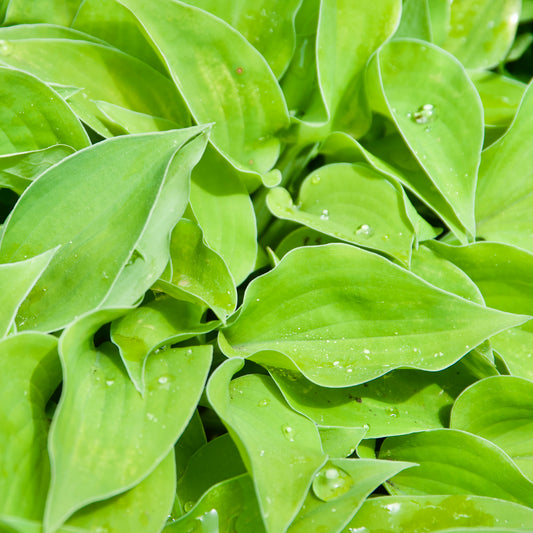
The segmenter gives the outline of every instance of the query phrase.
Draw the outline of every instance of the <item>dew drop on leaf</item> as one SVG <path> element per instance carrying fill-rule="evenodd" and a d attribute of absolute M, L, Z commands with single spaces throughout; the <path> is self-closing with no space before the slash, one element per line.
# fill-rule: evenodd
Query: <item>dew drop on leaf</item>
<path fill-rule="evenodd" d="M 321 179 L 319 175 L 315 175 L 311 178 L 311 182 L 313 185 L 317 185 L 319 183 Z"/>
<path fill-rule="evenodd" d="M 189 501 L 185 502 L 183 507 L 185 512 L 189 512 L 194 506 L 196 504 L 192 501 Z"/>
<path fill-rule="evenodd" d="M 267 399 L 263 399 L 259 401 L 258 404 L 259 407 L 266 407 L 271 402 Z"/>
<path fill-rule="evenodd" d="M 320 218 L 323 220 L 328 220 L 329 218 L 329 213 L 328 209 L 324 209 L 321 214 Z"/>
<path fill-rule="evenodd" d="M 6 56 L 11 54 L 13 50 L 13 46 L 12 45 L 9 41 L 5 40 L 0 40 L 0 55 Z"/>
<path fill-rule="evenodd" d="M 324 501 L 329 501 L 346 493 L 354 484 L 353 478 L 345 471 L 337 467 L 329 465 L 321 469 L 314 479 L 312 486 L 314 494 L 320 499 Z"/>
<path fill-rule="evenodd" d="M 392 407 L 387 409 L 386 408 L 386 412 L 389 417 L 391 417 L 395 418 L 399 415 L 399 411 L 396 407 Z"/>
<path fill-rule="evenodd" d="M 293 442 L 295 439 L 295 429 L 290 426 L 286 424 L 285 424 L 281 426 L 281 430 L 283 435 L 288 441 Z"/>
<path fill-rule="evenodd" d="M 434 121 L 437 117 L 437 109 L 431 104 L 425 104 L 420 106 L 417 111 L 413 113 L 408 115 L 415 123 L 423 125 Z"/>
<path fill-rule="evenodd" d="M 374 234 L 374 230 L 373 229 L 370 225 L 366 224 L 362 224 L 356 229 L 355 234 L 358 236 L 366 237 L 370 237 Z"/>

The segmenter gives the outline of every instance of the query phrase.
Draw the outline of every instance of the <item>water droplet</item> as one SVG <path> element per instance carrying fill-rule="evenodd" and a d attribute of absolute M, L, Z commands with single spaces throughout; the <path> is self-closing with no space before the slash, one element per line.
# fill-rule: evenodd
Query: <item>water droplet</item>
<path fill-rule="evenodd" d="M 147 413 L 146 416 L 148 419 L 149 420 L 153 422 L 157 422 L 157 418 L 154 414 L 150 413 Z"/>
<path fill-rule="evenodd" d="M 162 376 L 158 378 L 158 383 L 163 384 L 167 383 L 168 381 L 168 377 L 166 376 Z"/>
<path fill-rule="evenodd" d="M 212 509 L 205 513 L 200 517 L 196 519 L 202 523 L 202 527 L 201 531 L 211 532 L 212 531 L 219 531 L 219 518 L 216 509 Z"/>
<path fill-rule="evenodd" d="M 373 229 L 370 225 L 366 224 L 362 224 L 356 229 L 355 234 L 359 236 L 367 237 L 371 237 L 374 233 Z"/>
<path fill-rule="evenodd" d="M 260 454 L 259 452 L 260 457 L 263 457 L 265 454 L 265 450 L 260 450 Z"/>
<path fill-rule="evenodd" d="M 396 407 L 386 408 L 386 414 L 391 417 L 395 418 L 399 415 L 399 411 Z"/>
<path fill-rule="evenodd" d="M 311 182 L 314 185 L 319 184 L 321 179 L 319 175 L 314 175 L 313 177 L 312 175 Z"/>
<path fill-rule="evenodd" d="M 191 283 L 189 279 L 185 277 L 182 277 L 178 282 L 178 286 L 183 287 L 187 287 L 191 285 Z"/>
<path fill-rule="evenodd" d="M 13 50 L 13 46 L 12 45 L 9 41 L 5 40 L 0 40 L 0 55 L 2 55 L 6 56 L 11 54 Z"/>
<path fill-rule="evenodd" d="M 259 407 L 265 407 L 270 404 L 270 400 L 266 399 L 263 399 L 259 401 L 258 404 Z"/>
<path fill-rule="evenodd" d="M 434 121 L 437 117 L 437 111 L 435 107 L 431 104 L 425 104 L 420 106 L 416 112 L 410 114 L 411 119 L 418 124 L 427 124 Z"/>
<path fill-rule="evenodd" d="M 288 441 L 293 442 L 295 439 L 295 429 L 290 426 L 286 424 L 285 424 L 281 426 L 281 430 L 283 435 Z"/>
<path fill-rule="evenodd" d="M 106 384 L 107 386 L 111 386 L 113 385 L 115 381 L 111 379 L 107 380 L 106 379 Z"/>
<path fill-rule="evenodd" d="M 369 350 L 365 348 L 363 351 L 364 354 L 370 354 L 370 350 Z"/>
<path fill-rule="evenodd" d="M 323 220 L 328 220 L 329 218 L 329 213 L 328 209 L 324 209 L 321 214 L 320 218 Z"/>
<path fill-rule="evenodd" d="M 187 512 L 188 512 L 194 508 L 195 502 L 193 501 L 186 501 L 184 505 L 184 511 Z"/>
<path fill-rule="evenodd" d="M 344 494 L 352 487 L 354 483 L 353 479 L 348 473 L 341 469 L 330 464 L 320 470 L 318 474 L 316 475 L 312 485 L 313 491 L 317 497 L 324 501 L 328 501 Z"/>
<path fill-rule="evenodd" d="M 331 364 L 333 364 L 333 366 L 339 366 L 340 362 L 339 361 L 335 361 Z"/>

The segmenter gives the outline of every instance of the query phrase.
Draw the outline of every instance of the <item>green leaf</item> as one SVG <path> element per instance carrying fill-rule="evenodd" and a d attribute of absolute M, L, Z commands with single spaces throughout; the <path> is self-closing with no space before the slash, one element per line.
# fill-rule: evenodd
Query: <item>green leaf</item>
<path fill-rule="evenodd" d="M 521 0 L 460 0 L 450 4 L 450 24 L 447 37 L 442 46 L 456 56 L 467 68 L 474 69 L 490 68 L 495 66 L 504 59 L 514 39 L 519 19 Z"/>
<path fill-rule="evenodd" d="M 77 316 L 101 305 L 130 305 L 137 301 L 160 275 L 168 261 L 168 235 L 184 211 L 188 197 L 189 173 L 205 146 L 204 127 L 111 139 L 72 155 L 40 176 L 21 197 L 5 226 L 0 247 L 0 262 L 16 262 L 61 245 L 47 269 L 21 307 L 17 319 L 17 328 L 51 331 L 63 328 Z M 84 178 L 73 181 L 72 175 Z"/>
<path fill-rule="evenodd" d="M 408 37 L 428 41 L 432 41 L 432 25 L 431 14 L 428 0 L 403 0 L 402 11 L 400 24 L 394 36 L 396 38 Z"/>
<path fill-rule="evenodd" d="M 262 521 L 261 514 L 254 492 L 253 482 L 249 476 L 245 474 L 222 482 L 211 487 L 192 510 L 176 521 L 170 523 L 164 528 L 164 533 L 181 533 L 185 531 L 192 533 L 214 533 L 220 531 L 236 531 L 260 533 L 264 533 L 265 529 Z"/>
<path fill-rule="evenodd" d="M 195 409 L 204 385 L 211 360 L 211 347 L 204 346 L 170 349 L 148 359 L 146 367 L 146 393 L 144 398 L 140 396 L 123 367 L 116 349 L 110 342 L 95 348 L 91 338 L 101 325 L 123 314 L 125 310 L 103 310 L 80 319 L 63 333 L 59 347 L 64 377 L 61 401 L 55 413 L 50 432 L 49 450 L 53 474 L 45 512 L 45 528 L 55 530 L 75 511 L 90 503 L 114 496 L 138 484 L 164 459 L 187 424 Z"/>
<path fill-rule="evenodd" d="M 530 83 L 525 92 L 514 121 L 504 136 L 483 152 L 476 195 L 476 211 L 477 235 L 486 240 L 492 240 L 512 244 L 533 252 L 533 234 L 531 230 L 530 215 L 533 208 L 533 172 L 531 166 L 523 164 L 532 157 L 533 149 L 529 140 L 533 134 L 533 83 Z M 509 175 L 514 178 L 509 181 Z"/>
<path fill-rule="evenodd" d="M 240 168 L 265 173 L 272 167 L 279 155 L 279 141 L 274 135 L 288 125 L 287 109 L 275 77 L 264 59 L 243 36 L 220 19 L 204 11 L 177 1 L 169 2 L 157 0 L 149 5 L 139 0 L 120 0 L 121 4 L 129 8 L 140 21 L 144 29 L 153 41 L 156 52 L 162 57 L 174 81 L 197 123 L 215 122 L 211 139 L 215 147 Z"/>
<path fill-rule="evenodd" d="M 132 381 L 139 392 L 145 394 L 144 371 L 149 355 L 162 351 L 171 344 L 181 342 L 194 336 L 206 333 L 214 329 L 218 324 L 217 320 L 202 324 L 201 320 L 205 308 L 187 302 L 179 301 L 169 297 L 162 296 L 137 308 L 131 310 L 125 315 L 113 321 L 111 325 L 111 340 L 118 346 L 123 363 Z"/>
<path fill-rule="evenodd" d="M 453 262 L 467 274 L 478 286 L 487 305 L 509 312 L 530 312 L 533 305 L 533 283 L 531 279 L 531 272 L 533 268 L 533 254 L 512 246 L 499 243 L 481 242 L 462 247 L 450 246 L 437 242 L 427 243 L 437 254 Z M 506 330 L 491 338 L 491 343 L 504 359 L 512 374 L 528 378 L 533 378 L 532 344 L 533 322 L 530 321 L 520 326 Z"/>
<path fill-rule="evenodd" d="M 307 380 L 300 374 L 273 368 L 268 369 L 291 407 L 321 425 L 354 428 L 366 428 L 365 439 L 407 433 L 424 429 L 433 429 L 447 427 L 449 412 L 456 397 L 467 387 L 477 380 L 477 376 L 464 362 L 465 358 L 449 368 L 439 372 L 426 372 L 414 370 L 396 370 L 386 375 L 359 386 L 333 389 L 319 386 Z"/>
<path fill-rule="evenodd" d="M 294 20 L 297 12 L 303 0 L 290 0 L 282 3 L 276 0 L 247 0 L 240 2 L 213 0 L 187 0 L 184 2 L 207 11 L 226 21 L 243 35 L 266 59 L 277 78 L 284 73 L 293 55 L 295 44 L 295 35 Z"/>
<path fill-rule="evenodd" d="M 14 325 L 15 316 L 20 305 L 25 299 L 39 278 L 48 266 L 58 249 L 50 250 L 27 260 L 14 263 L 0 264 L 0 294 L 2 294 L 2 305 L 0 309 L 0 339 L 8 334 Z"/>
<path fill-rule="evenodd" d="M 207 443 L 205 432 L 198 411 L 195 411 L 188 425 L 181 435 L 175 446 L 174 451 L 176 461 L 176 476 L 178 479 L 182 477 L 190 460 L 194 453 Z"/>
<path fill-rule="evenodd" d="M 458 495 L 448 496 L 444 495 L 414 496 L 388 496 L 367 499 L 357 514 L 348 525 L 347 532 L 355 533 L 360 531 L 366 533 L 397 533 L 403 531 L 411 533 L 422 533 L 438 531 L 445 528 L 468 528 L 467 531 L 475 532 L 479 526 L 494 527 L 496 532 L 515 531 L 506 528 L 515 528 L 519 531 L 527 531 L 533 528 L 533 511 L 518 504 L 493 498 L 471 495 Z"/>
<path fill-rule="evenodd" d="M 328 456 L 335 458 L 344 458 L 353 454 L 366 433 L 366 428 L 325 426 L 320 426 L 319 431 L 324 451 Z M 282 387 L 279 388 L 284 394 Z"/>
<path fill-rule="evenodd" d="M 0 156 L 0 188 L 8 188 L 20 196 L 34 179 L 49 168 L 62 160 L 76 151 L 72 147 L 59 144 L 50 147 L 38 150 L 30 151 L 9 155 L 4 155 Z"/>
<path fill-rule="evenodd" d="M 95 101 L 103 101 L 138 112 L 156 116 L 175 122 L 181 127 L 190 126 L 189 113 L 172 81 L 142 61 L 114 48 L 92 42 L 72 39 L 48 37 L 41 38 L 28 36 L 24 33 L 18 38 L 16 29 L 0 28 L 0 38 L 8 41 L 9 51 L 0 55 L 0 59 L 5 63 L 29 72 L 46 82 L 77 87 L 81 90 L 69 99 L 69 103 L 81 119 L 103 136 L 110 136 L 114 134 L 109 128 L 105 118 L 96 106 Z M 81 63 L 85 68 L 78 68 Z M 75 32 L 78 39 L 80 34 Z"/>
<path fill-rule="evenodd" d="M 225 323 L 227 316 L 234 311 L 237 303 L 237 292 L 231 274 L 222 258 L 204 243 L 201 227 L 186 219 L 181 219 L 172 231 L 170 242 L 170 262 L 169 267 L 156 284 L 157 288 L 178 299 L 189 300 L 210 307 L 219 318 Z"/>
<path fill-rule="evenodd" d="M 368 248 L 384 252 L 396 258 L 403 263 L 409 264 L 414 234 L 413 227 L 406 213 L 402 189 L 397 184 L 391 183 L 367 164 L 355 164 L 339 163 L 321 167 L 310 174 L 302 183 L 297 201 L 295 206 L 287 190 L 280 188 L 271 190 L 267 198 L 267 204 L 272 213 L 279 218 L 295 221 L 334 237 Z"/>
<path fill-rule="evenodd" d="M 50 469 L 47 450 L 48 419 L 45 412 L 46 403 L 61 381 L 61 369 L 57 352 L 57 339 L 51 336 L 38 333 L 24 333 L 0 340 L 0 365 L 2 369 L 0 385 L 1 394 L 0 409 L 0 468 L 2 474 L 0 478 L 0 514 L 10 515 L 39 520 L 42 516 L 50 478 Z"/>
<path fill-rule="evenodd" d="M 495 376 L 477 382 L 463 392 L 457 399 L 452 410 L 450 426 L 455 429 L 463 430 L 480 436 L 496 444 L 510 456 L 521 470 L 529 479 L 533 479 L 533 446 L 530 438 L 533 425 L 533 384 L 530 380 L 509 376 Z"/>
<path fill-rule="evenodd" d="M 288 529 L 288 533 L 304 533 L 312 531 L 327 531 L 331 533 L 340 532 L 357 511 L 369 494 L 388 478 L 411 465 L 407 463 L 395 463 L 370 459 L 335 459 L 325 465 L 317 475 L 310 491 L 297 517 Z"/>
<path fill-rule="evenodd" d="M 24 0 L 10 0 L 4 24 L 11 25 L 33 23 L 48 23 L 69 26 L 83 0 L 40 0 L 37 2 L 28 2 Z"/>
<path fill-rule="evenodd" d="M 220 482 L 242 474 L 246 471 L 236 446 L 227 433 L 207 443 L 192 456 L 183 475 L 178 481 L 176 493 L 182 503 L 184 512 L 190 511 L 201 497 L 212 486 Z"/>
<path fill-rule="evenodd" d="M 76 149 L 80 149 L 90 145 L 89 139 L 82 126 L 67 104 L 62 100 L 56 92 L 34 76 L 16 69 L 0 66 L 0 154 L 10 154 L 16 152 L 39 150 L 58 144 L 68 145 Z M 5 48 L 16 46 L 16 42 L 6 42 L 2 47 L 5 55 Z M 0 162 L 0 168 L 4 168 L 4 162 Z M 0 60 L 4 56 L 0 52 Z"/>
<path fill-rule="evenodd" d="M 226 355 L 247 357 L 268 367 L 296 368 L 310 380 L 322 386 L 342 387 L 363 383 L 399 367 L 408 367 L 427 370 L 439 370 L 449 366 L 487 338 L 509 327 L 526 322 L 528 316 L 512 315 L 480 306 L 439 289 L 377 255 L 346 244 L 331 244 L 325 246 L 296 249 L 286 255 L 275 269 L 251 282 L 247 288 L 240 313 L 233 323 L 220 331 L 219 342 Z"/>
<path fill-rule="evenodd" d="M 380 450 L 379 457 L 399 461 L 411 461 L 419 464 L 419 466 L 400 473 L 391 480 L 387 488 L 393 494 L 423 495 L 442 494 L 456 494 L 486 496 L 510 501 L 531 507 L 533 503 L 533 483 L 524 476 L 507 454 L 491 442 L 475 435 L 454 429 L 437 429 L 404 436 L 386 438 Z"/>
<path fill-rule="evenodd" d="M 241 359 L 234 359 L 226 362 L 217 369 L 208 383 L 207 394 L 209 401 L 230 432 L 253 479 L 265 526 L 268 532 L 284 531 L 297 513 L 304 499 L 315 472 L 324 464 L 326 457 L 323 453 L 317 428 L 312 422 L 289 408 L 274 383 L 268 376 L 253 374 L 231 380 L 232 375 L 244 365 Z"/>
<path fill-rule="evenodd" d="M 374 110 L 392 119 L 399 132 L 425 175 L 418 173 L 406 175 L 405 185 L 439 214 L 459 238 L 464 237 L 446 211 L 441 212 L 440 205 L 446 202 L 469 235 L 474 236 L 474 196 L 483 138 L 483 113 L 479 96 L 463 67 L 457 60 L 439 48 L 426 42 L 411 40 L 395 40 L 380 48 L 369 65 L 367 72 L 367 89 L 370 93 L 369 97 Z"/>
<path fill-rule="evenodd" d="M 150 474 L 136 486 L 124 493 L 103 501 L 94 503 L 82 509 L 73 515 L 67 522 L 67 526 L 79 527 L 89 531 L 98 531 L 104 523 L 108 531 L 126 531 L 134 533 L 144 533 L 148 531 L 160 531 L 165 523 L 174 498 L 176 481 L 175 474 L 174 455 L 171 451 Z"/>
<path fill-rule="evenodd" d="M 240 285 L 254 269 L 257 253 L 257 236 L 255 215 L 252 203 L 245 186 L 247 174 L 239 171 L 212 148 L 208 146 L 202 158 L 192 173 L 190 199 L 190 206 L 196 220 L 202 229 L 205 240 L 209 247 L 222 257 L 232 275 L 236 285 Z"/>

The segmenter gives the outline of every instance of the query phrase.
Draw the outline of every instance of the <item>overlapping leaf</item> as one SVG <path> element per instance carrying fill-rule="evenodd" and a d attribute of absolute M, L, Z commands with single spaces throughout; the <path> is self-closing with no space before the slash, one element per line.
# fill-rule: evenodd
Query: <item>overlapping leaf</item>
<path fill-rule="evenodd" d="M 297 368 L 309 379 L 320 385 L 337 387 L 360 384 L 402 366 L 435 371 L 446 368 L 484 340 L 508 327 L 526 322 L 528 316 L 512 315 L 481 306 L 440 290 L 375 254 L 344 244 L 329 245 L 296 249 L 285 256 L 275 269 L 249 284 L 241 311 L 231 325 L 221 330 L 219 342 L 226 355 L 248 357 L 268 367 Z"/>

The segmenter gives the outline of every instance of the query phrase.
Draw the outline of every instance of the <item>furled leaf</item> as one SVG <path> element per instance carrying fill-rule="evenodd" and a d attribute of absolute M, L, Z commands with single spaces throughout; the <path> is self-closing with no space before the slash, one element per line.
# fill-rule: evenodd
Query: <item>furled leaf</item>
<path fill-rule="evenodd" d="M 480 98 L 463 67 L 457 60 L 434 45 L 414 40 L 394 40 L 381 48 L 374 57 L 367 70 L 367 89 L 370 93 L 369 97 L 374 110 L 392 119 L 406 144 L 424 173 L 406 174 L 405 185 L 441 215 L 447 215 L 438 210 L 443 201 L 451 207 L 455 215 L 470 236 L 475 235 L 474 220 L 474 196 L 483 138 L 483 116 Z M 460 239 L 463 235 L 453 225 L 452 230 Z M 454 223 L 445 216 L 443 221 Z"/>
<path fill-rule="evenodd" d="M 197 335 L 206 333 L 217 327 L 218 321 L 202 323 L 201 319 L 205 309 L 197 305 L 163 296 L 132 310 L 111 323 L 111 340 L 118 346 L 125 368 L 138 391 L 144 395 L 144 372 L 148 356 L 159 350 Z"/>
<path fill-rule="evenodd" d="M 176 123 L 181 127 L 190 126 L 189 112 L 171 80 L 142 61 L 112 47 L 86 41 L 53 37 L 45 38 L 32 37 L 25 34 L 17 40 L 16 30 L 20 27 L 16 25 L 14 31 L 7 28 L 0 28 L 0 39 L 9 39 L 10 52 L 1 56 L 2 62 L 29 72 L 46 82 L 78 87 L 81 91 L 69 99 L 69 103 L 82 120 L 103 136 L 114 135 L 95 103 L 100 100 L 135 111 L 163 118 Z"/>
<path fill-rule="evenodd" d="M 531 271 L 533 267 L 533 254 L 512 246 L 500 243 L 480 242 L 465 246 L 448 246 L 441 243 L 433 242 L 428 244 L 437 254 L 451 261 L 459 267 L 477 284 L 488 306 L 506 311 L 518 313 L 523 312 L 529 313 L 533 308 L 533 283 L 531 279 Z M 504 359 L 512 374 L 533 379 L 533 322 L 529 321 L 523 325 L 506 330 L 491 338 L 491 343 Z"/>
<path fill-rule="evenodd" d="M 243 36 L 220 19 L 202 10 L 178 1 L 172 2 L 157 0 L 149 5 L 141 0 L 120 0 L 121 4 L 129 8 L 140 21 L 144 29 L 153 41 L 155 49 L 163 58 L 172 77 L 197 123 L 215 122 L 211 139 L 215 147 L 242 169 L 263 173 L 268 171 L 276 161 L 279 151 L 279 141 L 274 135 L 288 125 L 288 115 L 281 91 L 273 74 L 265 60 Z"/>
<path fill-rule="evenodd" d="M 184 473 L 178 481 L 176 493 L 182 503 L 184 512 L 188 512 L 211 486 L 246 472 L 242 460 L 234 443 L 227 433 L 207 443 L 192 456 Z"/>
<path fill-rule="evenodd" d="M 450 5 L 450 24 L 447 38 L 442 46 L 455 55 L 469 69 L 492 68 L 504 59 L 514 39 L 520 12 L 521 0 L 457 0 Z"/>
<path fill-rule="evenodd" d="M 170 262 L 169 267 L 156 285 L 157 288 L 178 299 L 190 300 L 210 307 L 223 322 L 235 309 L 237 302 L 237 293 L 231 274 L 222 258 L 204 243 L 202 231 L 199 226 L 187 219 L 181 219 L 172 231 L 170 242 Z"/>
<path fill-rule="evenodd" d="M 17 328 L 51 331 L 64 327 L 78 315 L 102 305 L 130 305 L 138 300 L 162 272 L 168 261 L 168 235 L 186 207 L 188 196 L 189 173 L 205 146 L 204 127 L 198 127 L 161 134 L 150 134 L 111 139 L 72 155 L 47 171 L 26 190 L 12 212 L 4 230 L 0 247 L 0 262 L 16 262 L 62 245 L 45 272 L 20 308 L 17 319 Z"/>
<path fill-rule="evenodd" d="M 222 350 L 229 356 L 245 356 L 268 367 L 297 368 L 310 380 L 320 385 L 338 387 L 354 385 L 368 381 L 399 367 L 408 367 L 426 370 L 439 370 L 449 366 L 487 338 L 509 327 L 525 322 L 529 317 L 522 315 L 513 315 L 480 306 L 439 289 L 377 255 L 346 244 L 331 244 L 323 246 L 296 249 L 285 256 L 275 269 L 251 282 L 247 288 L 242 308 L 236 320 L 220 331 L 219 340 Z"/>
<path fill-rule="evenodd" d="M 0 514 L 10 515 L 39 520 L 42 516 L 50 478 L 50 469 L 47 450 L 48 420 L 45 411 L 46 403 L 61 381 L 61 369 L 57 352 L 57 339 L 51 336 L 38 333 L 24 333 L 0 340 L 0 389 L 1 393 L 0 410 L 0 492 Z"/>
<path fill-rule="evenodd" d="M 346 529 L 345 533 L 397 533 L 403 531 L 411 533 L 423 533 L 439 531 L 445 528 L 463 527 L 472 532 L 478 531 L 477 527 L 489 528 L 495 527 L 494 533 L 509 531 L 528 531 L 533 529 L 533 510 L 515 503 L 487 497 L 471 495 L 448 495 L 412 496 L 388 496 L 367 499 Z"/>
<path fill-rule="evenodd" d="M 30 74 L 17 69 L 0 66 L 0 154 L 7 154 L 44 149 L 57 144 L 66 144 L 78 150 L 90 145 L 89 140 L 81 124 L 67 104 L 61 99 L 57 93 L 40 80 Z M 17 42 L 7 42 L 2 45 L 5 54 L 5 47 L 16 47 Z M 0 161 L 0 168 L 4 171 L 4 164 Z M 0 61 L 4 56 L 0 52 Z"/>
<path fill-rule="evenodd" d="M 477 375 L 464 363 L 464 359 L 441 372 L 425 372 L 417 370 L 397 370 L 362 385 L 352 387 L 332 389 L 319 386 L 306 379 L 300 374 L 271 368 L 270 372 L 291 407 L 321 425 L 328 425 L 352 428 L 366 428 L 365 438 L 408 433 L 425 429 L 447 428 L 449 412 L 456 397 L 467 387 L 477 380 Z"/>
<path fill-rule="evenodd" d="M 109 531 L 127 531 L 133 533 L 144 533 L 152 531 L 160 531 L 165 523 L 174 498 L 175 487 L 176 483 L 175 472 L 174 455 L 172 450 L 151 473 L 137 485 L 128 491 L 101 502 L 94 503 L 75 513 L 68 521 L 66 525 L 98 532 L 98 528 L 105 527 Z"/>
<path fill-rule="evenodd" d="M 253 374 L 231 380 L 232 375 L 244 365 L 242 359 L 232 359 L 220 366 L 209 381 L 206 391 L 209 401 L 232 435 L 254 483 L 265 526 L 268 532 L 276 533 L 285 530 L 300 508 L 315 473 L 325 462 L 326 457 L 323 453 L 317 428 L 312 422 L 289 408 L 274 383 L 268 376 Z"/>
<path fill-rule="evenodd" d="M 392 494 L 424 495 L 439 494 L 454 494 L 486 496 L 510 501 L 531 507 L 533 503 L 533 482 L 527 479 L 509 457 L 497 446 L 485 439 L 469 433 L 453 429 L 437 429 L 403 436 L 386 438 L 380 450 L 379 457 L 387 459 L 416 462 L 419 466 L 408 470 L 393 477 L 387 487 Z"/>
<path fill-rule="evenodd" d="M 203 232 L 204 238 L 209 247 L 223 258 L 237 286 L 241 284 L 253 270 L 257 254 L 257 236 L 255 216 L 252 203 L 245 187 L 246 173 L 239 171 L 212 148 L 208 146 L 202 158 L 192 173 L 191 182 L 190 205 L 195 218 Z"/>
<path fill-rule="evenodd" d="M 19 153 L 0 156 L 0 188 L 8 188 L 20 195 L 31 183 L 38 176 L 52 166 L 71 154 L 75 151 L 72 147 L 66 145 L 58 144 L 47 148 Z"/>
<path fill-rule="evenodd" d="M 0 293 L 2 296 L 2 304 L 0 308 L 0 338 L 8 334 L 10 330 L 14 325 L 15 316 L 19 307 L 49 264 L 58 249 L 45 252 L 39 255 L 26 260 L 14 263 L 0 264 Z"/>
<path fill-rule="evenodd" d="M 321 167 L 310 174 L 302 183 L 297 201 L 295 206 L 287 190 L 279 188 L 271 190 L 267 198 L 269 209 L 279 218 L 295 221 L 334 237 L 368 248 L 384 252 L 396 258 L 405 264 L 409 263 L 414 235 L 414 229 L 406 213 L 401 187 L 390 182 L 368 165 L 339 163 Z"/>
<path fill-rule="evenodd" d="M 533 382 L 524 379 L 510 376 L 497 376 L 479 381 L 464 391 L 457 399 L 452 410 L 450 426 L 455 429 L 463 430 L 480 436 L 496 444 L 508 454 L 527 477 L 533 480 L 533 444 L 531 438 L 533 423 Z"/>
<path fill-rule="evenodd" d="M 217 531 L 236 531 L 260 533 L 265 532 L 261 514 L 254 491 L 253 483 L 248 474 L 245 474 L 216 484 L 210 488 L 192 510 L 178 520 L 169 523 L 164 529 L 164 533 L 181 533 L 185 531 L 189 533 L 213 533 Z"/>
<path fill-rule="evenodd" d="M 146 395 L 142 398 L 129 379 L 115 347 L 110 342 L 95 348 L 91 338 L 101 325 L 123 314 L 125 310 L 103 310 L 86 316 L 75 323 L 62 334 L 59 348 L 64 376 L 62 396 L 51 426 L 49 444 L 49 450 L 53 474 L 45 512 L 45 525 L 50 531 L 60 526 L 73 512 L 90 503 L 113 496 L 133 487 L 141 481 L 164 459 L 187 424 L 195 409 L 206 379 L 211 359 L 211 348 L 206 346 L 171 349 L 149 358 L 146 367 Z"/>
<path fill-rule="evenodd" d="M 533 152 L 532 144 L 529 140 L 533 134 L 533 83 L 530 83 L 525 92 L 514 121 L 505 135 L 483 152 L 476 195 L 476 211 L 477 235 L 483 239 L 514 244 L 533 253 L 533 232 L 530 215 L 533 209 L 533 191 L 532 166 L 523 163 L 531 159 Z"/>
<path fill-rule="evenodd" d="M 290 0 L 282 3 L 277 0 L 247 0 L 240 2 L 213 0 L 185 0 L 185 3 L 204 9 L 224 20 L 240 32 L 263 56 L 268 62 L 275 75 L 279 78 L 286 69 L 294 51 L 295 43 L 294 17 L 303 0 Z"/>
<path fill-rule="evenodd" d="M 335 459 L 325 465 L 317 475 L 306 499 L 299 513 L 289 528 L 287 533 L 306 533 L 312 531 L 328 531 L 328 533 L 336 533 L 342 531 L 347 522 L 352 518 L 369 494 L 387 479 L 402 470 L 411 466 L 409 463 L 380 461 L 373 459 Z"/>

